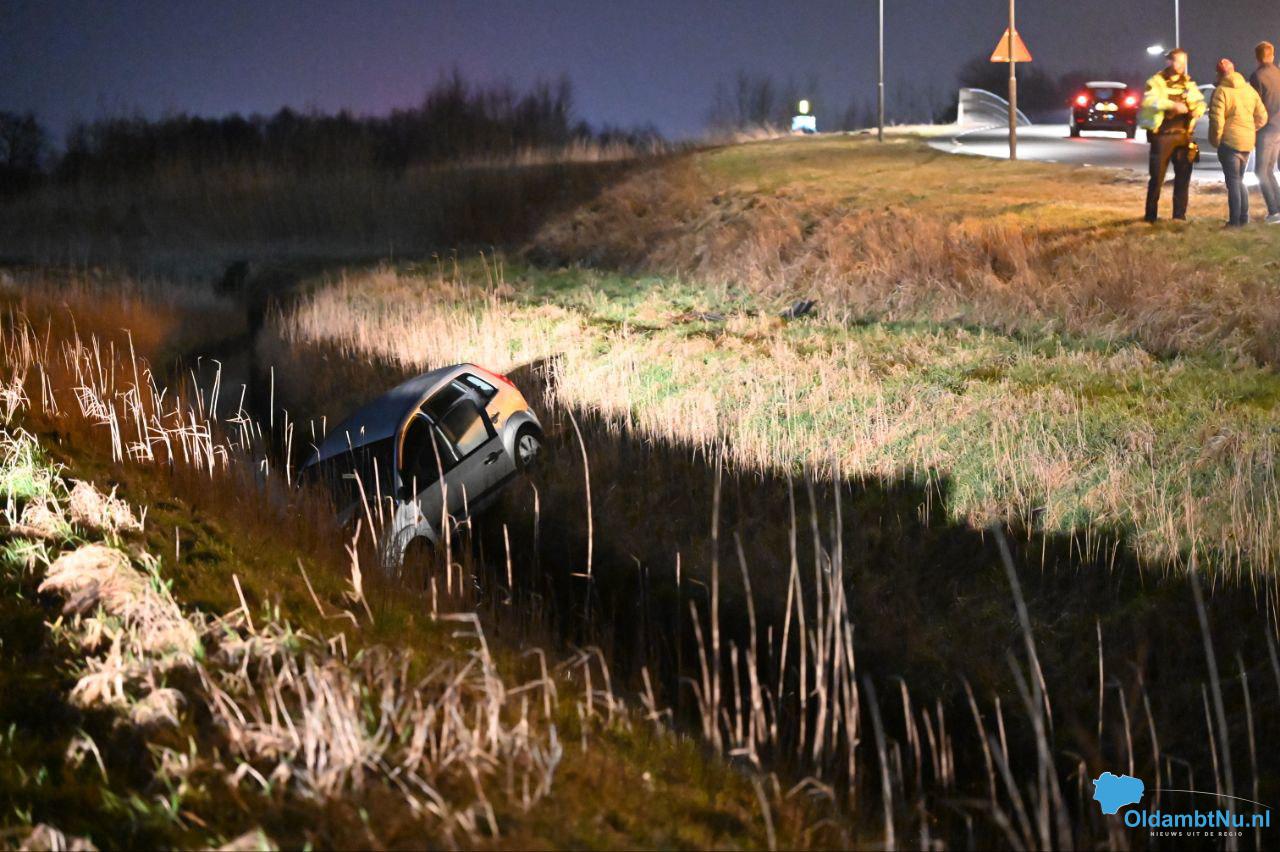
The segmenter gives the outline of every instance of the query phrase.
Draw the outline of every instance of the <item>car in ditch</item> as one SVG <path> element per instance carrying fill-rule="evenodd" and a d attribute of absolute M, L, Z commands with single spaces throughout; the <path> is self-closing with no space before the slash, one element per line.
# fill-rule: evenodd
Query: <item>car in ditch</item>
<path fill-rule="evenodd" d="M 1121 82 L 1107 81 L 1093 81 L 1085 84 L 1082 90 L 1073 98 L 1069 127 L 1071 137 L 1077 137 L 1085 130 L 1123 131 L 1131 140 L 1136 134 L 1142 93 Z"/>
<path fill-rule="evenodd" d="M 545 440 L 541 423 L 518 388 L 507 377 L 471 364 L 458 364 L 413 376 L 357 410 L 325 436 L 301 470 L 300 480 L 323 482 L 337 499 L 340 522 L 351 522 L 366 515 L 390 520 L 379 536 L 383 567 L 393 571 L 402 564 L 407 547 L 418 538 L 434 545 L 448 525 L 465 521 L 483 510 L 518 473 L 532 469 L 541 455 Z"/>

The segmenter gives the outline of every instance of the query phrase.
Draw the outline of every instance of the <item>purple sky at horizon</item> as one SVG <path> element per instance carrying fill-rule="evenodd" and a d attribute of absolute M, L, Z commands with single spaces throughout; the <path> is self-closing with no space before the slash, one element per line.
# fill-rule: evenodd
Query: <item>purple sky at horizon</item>
<path fill-rule="evenodd" d="M 780 81 L 818 79 L 821 97 L 841 111 L 855 98 L 875 98 L 876 0 L 654 0 L 631 2 L 616 0 L 295 0 L 192 2 L 188 0 L 124 0 L 107 4 L 88 0 L 0 0 L 0 52 L 7 66 L 0 76 L 0 110 L 35 111 L 60 140 L 71 121 L 136 111 L 153 116 L 172 110 L 204 115 L 273 112 L 283 106 L 375 114 L 414 104 L 441 73 L 455 68 L 474 82 L 510 81 L 518 87 L 565 73 L 573 82 L 579 116 L 595 124 L 633 125 L 649 122 L 674 138 L 701 131 L 717 80 L 729 82 L 738 70 L 772 75 Z M 1019 29 L 1040 66 L 1050 71 L 1160 67 L 1144 53 L 1146 45 L 1173 40 L 1173 0 L 1019 0 Z M 887 0 L 887 73 L 889 98 L 913 89 L 948 95 L 960 65 L 977 54 L 988 55 L 1007 21 L 1005 0 Z M 1182 0 L 1184 41 L 1193 53 L 1192 72 L 1206 81 L 1221 54 L 1251 68 L 1253 44 L 1264 37 L 1280 43 L 1280 0 Z"/>

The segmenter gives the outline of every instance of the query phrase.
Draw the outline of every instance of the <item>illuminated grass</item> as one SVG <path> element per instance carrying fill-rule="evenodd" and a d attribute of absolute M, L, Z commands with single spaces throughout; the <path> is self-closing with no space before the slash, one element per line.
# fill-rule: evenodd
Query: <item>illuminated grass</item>
<path fill-rule="evenodd" d="M 783 321 L 772 315 L 779 305 L 730 288 L 696 290 L 676 282 L 589 272 L 507 269 L 497 289 L 477 283 L 490 279 L 477 263 L 455 279 L 427 269 L 350 274 L 300 303 L 284 321 L 285 339 L 336 342 L 359 356 L 377 355 L 414 368 L 471 359 L 499 370 L 551 358 L 553 391 L 568 403 L 605 413 L 684 444 L 703 445 L 726 440 L 737 463 L 762 469 L 839 468 L 843 474 L 942 480 L 950 516 L 980 525 L 996 517 L 1022 521 L 1047 531 L 1080 532 L 1095 528 L 1125 533 L 1146 557 L 1178 560 L 1193 545 L 1223 566 L 1271 569 L 1280 555 L 1280 521 L 1273 462 L 1280 425 L 1280 378 L 1266 368 L 1231 364 L 1212 354 L 1156 359 L 1134 344 L 1064 338 L 1060 335 L 1018 336 L 958 325 L 872 322 L 843 327 L 819 320 Z"/>

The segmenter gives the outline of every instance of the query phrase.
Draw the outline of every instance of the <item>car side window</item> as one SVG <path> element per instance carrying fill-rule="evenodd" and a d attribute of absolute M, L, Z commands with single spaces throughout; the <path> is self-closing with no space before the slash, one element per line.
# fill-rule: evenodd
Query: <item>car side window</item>
<path fill-rule="evenodd" d="M 442 437 L 438 429 L 425 415 L 420 412 L 414 416 L 406 430 L 401 471 L 403 481 L 410 486 L 416 484 L 415 490 L 419 491 L 439 480 L 440 476 L 457 464 L 458 459 L 450 443 Z"/>
<path fill-rule="evenodd" d="M 459 459 L 465 458 L 477 449 L 493 436 L 493 429 L 487 417 L 472 398 L 464 398 L 455 403 L 438 422 L 441 432 L 452 445 Z"/>
<path fill-rule="evenodd" d="M 472 374 L 464 374 L 459 379 L 481 396 L 486 403 L 492 400 L 497 394 L 497 389 L 489 383 Z"/>
<path fill-rule="evenodd" d="M 426 413 L 433 421 L 438 422 L 444 417 L 446 413 L 457 401 L 466 397 L 468 389 L 455 380 L 446 385 L 436 392 L 422 407 L 422 411 Z"/>

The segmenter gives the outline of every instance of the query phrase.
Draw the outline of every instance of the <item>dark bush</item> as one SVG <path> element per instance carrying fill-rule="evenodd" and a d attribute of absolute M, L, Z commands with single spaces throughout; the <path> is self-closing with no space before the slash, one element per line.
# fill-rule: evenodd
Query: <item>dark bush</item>
<path fill-rule="evenodd" d="M 48 147 L 47 135 L 32 113 L 18 114 L 0 111 L 0 197 L 25 191 L 38 184 L 43 176 L 42 168 Z"/>

